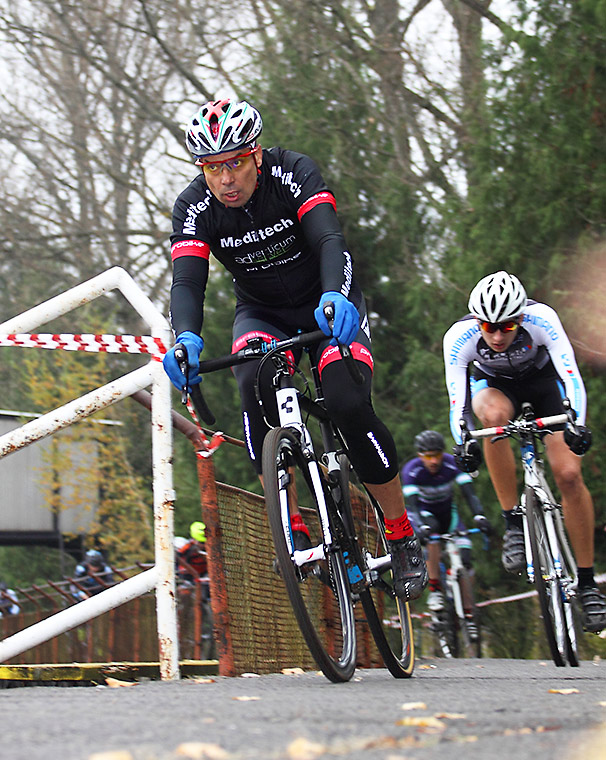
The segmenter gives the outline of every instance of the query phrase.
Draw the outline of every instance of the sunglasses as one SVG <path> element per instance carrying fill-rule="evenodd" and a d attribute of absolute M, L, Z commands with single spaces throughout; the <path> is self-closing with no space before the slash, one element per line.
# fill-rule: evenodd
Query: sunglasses
<path fill-rule="evenodd" d="M 482 330 L 490 334 L 492 334 L 498 331 L 505 333 L 515 331 L 519 326 L 519 322 L 516 320 L 508 320 L 508 321 L 497 323 L 492 323 L 484 321 L 478 321 Z"/>
<path fill-rule="evenodd" d="M 417 452 L 418 456 L 423 459 L 432 459 L 441 458 L 445 452 L 442 451 L 432 451 L 428 452 Z"/>
<path fill-rule="evenodd" d="M 246 159 L 252 155 L 258 150 L 259 146 L 257 146 L 248 151 L 237 155 L 231 158 L 218 161 L 206 162 L 202 159 L 195 160 L 197 166 L 201 167 L 204 173 L 211 176 L 218 176 L 225 166 L 231 172 L 237 171 L 246 165 Z"/>

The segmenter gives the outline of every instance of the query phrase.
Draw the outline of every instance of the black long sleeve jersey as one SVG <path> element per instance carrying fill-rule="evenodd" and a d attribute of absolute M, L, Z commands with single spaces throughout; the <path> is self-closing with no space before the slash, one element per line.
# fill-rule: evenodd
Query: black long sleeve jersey
<path fill-rule="evenodd" d="M 237 298 L 244 302 L 272 307 L 286 307 L 318 302 L 321 293 L 330 290 L 342 293 L 358 306 L 362 296 L 353 276 L 351 259 L 337 218 L 335 198 L 326 185 L 315 163 L 305 155 L 275 147 L 264 150 L 256 189 L 248 203 L 240 208 L 228 208 L 214 197 L 206 184 L 203 174 L 198 175 L 178 197 L 174 207 L 171 252 L 173 263 L 173 282 L 171 292 L 171 314 L 174 331 L 178 335 L 186 329 L 199 333 L 202 325 L 202 309 L 209 268 L 209 256 L 211 252 L 232 275 Z"/>

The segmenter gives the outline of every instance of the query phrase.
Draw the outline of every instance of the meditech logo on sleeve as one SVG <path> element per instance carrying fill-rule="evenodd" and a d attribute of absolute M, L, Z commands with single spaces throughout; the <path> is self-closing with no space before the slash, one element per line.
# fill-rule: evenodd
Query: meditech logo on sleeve
<path fill-rule="evenodd" d="M 295 199 L 300 195 L 302 190 L 301 185 L 295 182 L 293 178 L 293 171 L 284 172 L 281 166 L 274 166 L 272 169 L 272 175 L 278 179 L 280 179 L 283 185 L 288 186 Z"/>

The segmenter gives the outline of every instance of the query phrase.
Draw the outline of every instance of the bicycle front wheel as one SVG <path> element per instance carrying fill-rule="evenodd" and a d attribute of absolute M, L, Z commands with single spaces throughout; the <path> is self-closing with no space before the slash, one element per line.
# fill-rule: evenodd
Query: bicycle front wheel
<path fill-rule="evenodd" d="M 560 551 L 560 558 L 562 569 L 562 580 L 564 596 L 564 608 L 568 639 L 568 661 L 571 666 L 576 667 L 580 665 L 578 653 L 577 635 L 580 630 L 580 623 L 578 615 L 573 599 L 572 587 L 577 574 L 577 566 L 568 542 L 560 506 L 554 513 L 554 523 Z"/>
<path fill-rule="evenodd" d="M 279 572 L 282 578 L 301 632 L 315 661 L 326 677 L 333 682 L 348 681 L 353 675 L 356 664 L 356 637 L 353 604 L 344 560 L 341 551 L 331 543 L 325 547 L 327 537 L 320 520 L 325 498 L 330 498 L 323 484 L 323 475 L 315 460 L 306 458 L 303 453 L 298 432 L 288 428 L 273 428 L 266 436 L 263 448 L 263 472 L 265 496 L 269 522 L 275 547 Z M 310 532 L 312 547 L 317 548 L 317 558 L 299 565 L 295 562 L 291 514 L 299 510 Z"/>
<path fill-rule="evenodd" d="M 565 666 L 569 645 L 563 605 L 561 584 L 557 574 L 553 555 L 551 550 L 542 506 L 533 489 L 528 486 L 525 490 L 525 503 L 529 540 L 531 548 L 535 582 L 546 636 L 552 658 L 556 666 Z"/>

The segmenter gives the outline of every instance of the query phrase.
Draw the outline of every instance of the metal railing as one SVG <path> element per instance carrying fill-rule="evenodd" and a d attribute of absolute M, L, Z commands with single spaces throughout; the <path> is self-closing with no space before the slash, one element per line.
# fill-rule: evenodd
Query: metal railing
<path fill-rule="evenodd" d="M 152 453 L 155 566 L 121 582 L 78 604 L 67 608 L 0 641 L 0 662 L 8 660 L 32 647 L 88 621 L 152 590 L 156 589 L 157 633 L 161 679 L 179 679 L 179 649 L 178 644 L 173 550 L 174 532 L 173 526 L 172 441 L 170 382 L 156 356 L 149 363 L 0 437 L 0 458 L 72 424 L 151 385 L 153 389 L 152 418 Z M 172 333 L 166 319 L 124 269 L 115 267 L 19 315 L 0 324 L 0 333 L 6 337 L 27 332 L 51 321 L 113 290 L 119 290 L 148 326 L 152 337 L 168 348 L 172 342 Z"/>

